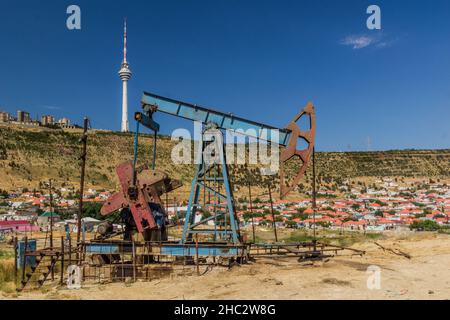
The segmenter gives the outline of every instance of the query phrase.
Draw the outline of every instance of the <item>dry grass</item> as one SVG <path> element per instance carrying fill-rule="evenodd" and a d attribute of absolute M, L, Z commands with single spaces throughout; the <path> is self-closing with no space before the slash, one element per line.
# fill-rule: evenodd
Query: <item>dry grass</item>
<path fill-rule="evenodd" d="M 340 280 L 335 278 L 326 278 L 321 281 L 326 284 L 330 284 L 340 286 L 351 286 L 351 282 L 349 281 Z"/>
<path fill-rule="evenodd" d="M 384 238 L 383 233 L 368 233 L 345 231 L 326 229 L 318 229 L 316 233 L 316 237 L 318 241 L 332 245 L 347 246 L 351 246 L 357 243 L 372 242 Z M 312 229 L 277 229 L 277 233 L 279 242 L 305 242 L 312 241 L 314 238 Z M 268 228 L 256 228 L 256 238 L 257 242 L 274 242 L 275 236 L 272 228 L 266 227 Z M 252 239 L 252 234 L 251 229 L 246 229 L 242 231 L 247 235 L 249 239 Z"/>
<path fill-rule="evenodd" d="M 15 292 L 16 286 L 14 280 L 14 256 L 12 248 L 2 246 L 0 249 L 0 292 L 10 294 Z"/>
<path fill-rule="evenodd" d="M 4 260 L 0 260 L 0 292 L 9 293 L 7 294 L 15 292 L 16 284 L 15 286 L 14 279 L 14 261 L 10 259 L 7 260 L 3 259 Z"/>

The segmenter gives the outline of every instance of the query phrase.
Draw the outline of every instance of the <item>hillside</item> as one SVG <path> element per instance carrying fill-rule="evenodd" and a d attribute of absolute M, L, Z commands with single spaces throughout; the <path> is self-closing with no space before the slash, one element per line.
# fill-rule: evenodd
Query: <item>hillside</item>
<path fill-rule="evenodd" d="M 18 130 L 14 128 L 0 127 L 0 189 L 14 189 L 20 187 L 39 188 L 40 184 L 52 177 L 57 184 L 78 186 L 79 182 L 79 176 L 80 132 L 46 131 L 35 129 Z M 339 153 L 335 152 L 317 153 L 317 168 L 318 176 L 326 183 L 339 182 L 345 179 L 353 178 L 386 176 L 393 177 L 441 177 L 448 178 L 450 174 L 450 150 L 404 150 L 400 151 L 366 152 L 351 152 Z M 89 186 L 111 189 L 115 188 L 117 182 L 114 169 L 119 163 L 132 159 L 132 154 L 134 135 L 127 134 L 97 131 L 89 132 L 87 167 L 87 176 L 86 181 Z M 157 166 L 184 183 L 186 192 L 193 174 L 193 166 L 188 165 L 176 166 L 171 162 L 171 148 L 174 144 L 168 137 L 161 137 L 158 141 Z M 152 149 L 152 137 L 143 135 L 140 139 L 140 158 L 151 159 Z M 308 183 L 307 179 L 302 183 Z"/>
<path fill-rule="evenodd" d="M 13 128 L 0 128 L 0 188 L 7 189 L 13 189 L 19 187 L 38 188 L 40 184 L 51 178 L 56 181 L 56 184 L 79 185 L 80 172 L 79 161 L 81 150 L 80 142 L 81 132 L 74 132 L 31 130 L 20 131 Z M 119 163 L 132 160 L 134 136 L 129 134 L 95 131 L 90 131 L 88 139 L 88 150 L 86 176 L 86 182 L 88 186 L 107 188 L 115 188 L 117 182 L 115 168 Z M 165 137 L 158 141 L 157 163 L 162 164 L 162 168 L 172 175 L 176 172 L 177 177 L 185 181 L 193 174 L 188 165 L 181 169 L 170 164 L 170 147 L 173 143 Z M 139 151 L 143 158 L 150 159 L 152 154 L 152 138 L 148 136 L 141 136 Z"/>

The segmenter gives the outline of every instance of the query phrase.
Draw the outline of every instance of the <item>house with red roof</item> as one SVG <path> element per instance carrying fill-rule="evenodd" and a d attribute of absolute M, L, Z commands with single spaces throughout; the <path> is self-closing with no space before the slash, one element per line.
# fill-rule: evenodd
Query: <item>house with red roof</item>
<path fill-rule="evenodd" d="M 436 218 L 435 221 L 441 225 L 446 224 L 450 223 L 449 222 L 449 219 L 447 218 Z"/>
<path fill-rule="evenodd" d="M 6 231 L 27 232 L 36 232 L 41 231 L 39 227 L 29 223 L 28 221 L 24 220 L 10 220 L 8 221 L 0 221 L 0 231 Z"/>
<path fill-rule="evenodd" d="M 361 220 L 355 221 L 351 220 L 343 223 L 343 227 L 349 230 L 363 230 L 368 224 L 369 223 L 365 220 Z"/>

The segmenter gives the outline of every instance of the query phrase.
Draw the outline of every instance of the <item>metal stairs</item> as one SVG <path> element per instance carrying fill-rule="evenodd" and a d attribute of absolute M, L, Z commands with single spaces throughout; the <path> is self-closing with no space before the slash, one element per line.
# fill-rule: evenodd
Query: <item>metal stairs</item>
<path fill-rule="evenodd" d="M 25 259 L 28 257 L 35 257 L 36 261 L 35 265 L 28 267 L 23 269 L 22 279 L 20 282 L 20 286 L 18 289 L 19 292 L 28 289 L 34 289 L 42 287 L 45 282 L 51 274 L 55 272 L 55 267 L 57 263 L 61 258 L 63 254 L 61 251 L 57 251 L 52 249 L 45 249 L 32 252 L 25 252 Z"/>

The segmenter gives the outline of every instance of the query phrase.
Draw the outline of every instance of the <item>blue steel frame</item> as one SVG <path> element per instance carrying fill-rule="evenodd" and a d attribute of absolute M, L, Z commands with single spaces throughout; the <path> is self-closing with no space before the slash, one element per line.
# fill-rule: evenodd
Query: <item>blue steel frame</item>
<path fill-rule="evenodd" d="M 189 257 L 187 256 L 193 257 L 197 255 L 208 257 L 223 257 L 236 258 L 244 256 L 247 251 L 245 245 L 241 244 L 237 245 L 228 245 L 221 243 L 214 244 L 208 243 L 190 244 L 186 244 L 163 242 L 159 242 L 155 243 L 147 243 L 152 247 L 159 248 L 159 255 Z M 103 254 L 107 255 L 112 254 L 133 253 L 132 243 L 99 243 L 92 242 L 84 244 L 86 254 Z"/>
<path fill-rule="evenodd" d="M 222 142 L 219 147 L 222 149 L 219 152 L 220 157 L 219 164 L 211 165 L 206 164 L 204 154 L 206 145 L 202 136 L 201 162 L 197 166 L 194 178 L 192 182 L 187 212 L 185 217 L 185 221 L 181 240 L 181 244 L 192 241 L 192 234 L 214 234 L 214 240 L 219 236 L 223 240 L 230 240 L 235 244 L 240 243 L 239 227 L 235 211 L 229 178 L 228 169 L 226 163 L 224 146 Z M 212 230 L 195 230 L 196 227 L 212 219 L 211 218 L 195 223 L 194 222 L 196 213 L 199 206 L 199 197 L 201 188 L 206 189 L 221 198 L 226 200 L 226 206 L 225 221 L 229 221 L 232 230 L 229 230 L 225 222 L 225 230 L 217 230 L 217 227 Z M 207 174 L 212 168 L 219 166 L 221 171 L 222 177 L 216 177 L 215 181 L 218 183 L 223 182 L 226 194 L 221 194 L 219 190 L 209 187 L 203 183 Z M 212 218 L 216 218 L 218 216 L 215 211 Z"/>

